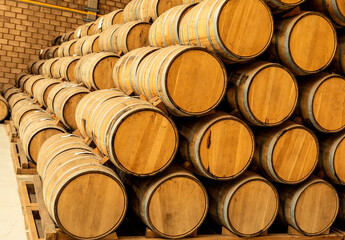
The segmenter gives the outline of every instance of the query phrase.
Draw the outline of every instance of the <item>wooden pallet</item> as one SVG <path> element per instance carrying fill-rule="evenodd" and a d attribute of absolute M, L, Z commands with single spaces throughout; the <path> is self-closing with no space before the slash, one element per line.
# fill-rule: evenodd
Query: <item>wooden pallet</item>
<path fill-rule="evenodd" d="M 18 133 L 13 121 L 14 120 L 7 120 L 5 121 L 7 136 L 8 134 L 11 143 L 16 142 L 18 138 Z"/>
<path fill-rule="evenodd" d="M 37 170 L 35 165 L 29 161 L 24 152 L 24 150 L 20 139 L 17 139 L 17 141 L 11 143 L 11 157 L 13 162 L 15 173 L 18 175 L 35 175 L 37 174 Z"/>
<path fill-rule="evenodd" d="M 42 192 L 42 184 L 38 175 L 34 176 L 22 176 L 17 176 L 18 180 L 18 188 L 27 230 L 27 234 L 28 240 L 75 240 L 64 233 L 56 227 L 47 210 L 44 204 Z M 196 232 L 188 238 L 183 239 L 198 240 L 229 240 L 242 239 L 265 240 L 284 240 L 288 239 L 307 240 L 344 240 L 345 233 L 338 230 L 333 230 L 328 234 L 312 237 L 285 233 L 269 234 L 266 233 L 261 236 L 250 238 L 241 238 L 234 235 L 227 230 L 223 228 L 222 234 L 204 235 L 197 235 Z M 115 232 L 100 240 L 113 240 L 117 239 L 130 240 L 155 240 L 159 239 L 163 240 L 147 229 L 146 236 L 118 236 Z"/>

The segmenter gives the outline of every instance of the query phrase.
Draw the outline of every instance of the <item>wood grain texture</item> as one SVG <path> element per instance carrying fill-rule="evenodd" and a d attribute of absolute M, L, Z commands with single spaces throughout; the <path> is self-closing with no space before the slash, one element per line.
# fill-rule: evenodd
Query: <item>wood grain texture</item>
<path fill-rule="evenodd" d="M 335 189 L 330 184 L 323 180 L 313 177 L 312 178 L 298 185 L 281 188 L 279 191 L 281 202 L 281 210 L 279 211 L 280 217 L 284 219 L 288 224 L 300 232 L 306 235 L 317 235 L 323 232 L 332 225 L 337 215 L 339 206 L 339 200 Z"/>
<path fill-rule="evenodd" d="M 44 80 L 44 76 L 40 75 L 36 75 L 31 77 L 25 82 L 23 87 L 25 92 L 31 97 L 33 96 L 33 89 L 35 85 L 38 82 L 42 80 Z"/>
<path fill-rule="evenodd" d="M 36 104 L 29 100 L 24 100 L 22 101 L 21 101 L 12 108 L 12 116 L 15 127 L 18 129 L 21 124 L 21 120 L 25 115 L 31 111 L 42 111 L 42 110 L 39 105 Z"/>
<path fill-rule="evenodd" d="M 251 59 L 263 53 L 269 45 L 273 34 L 273 19 L 269 8 L 262 0 L 226 1 L 206 0 L 196 6 L 183 17 L 180 26 L 180 37 L 182 44 L 188 44 L 206 47 L 221 56 L 224 61 L 229 62 L 239 62 Z"/>
<path fill-rule="evenodd" d="M 164 170 L 171 162 L 176 154 L 178 143 L 178 135 L 177 130 L 172 120 L 165 115 L 162 111 L 143 100 L 133 98 L 116 96 L 100 104 L 97 109 L 94 109 L 94 113 L 89 113 L 90 118 L 87 121 L 87 132 L 91 132 L 90 136 L 103 154 L 107 155 L 114 164 L 123 171 L 129 174 L 140 176 L 146 176 L 153 175 Z"/>
<path fill-rule="evenodd" d="M 131 0 L 125 7 L 123 13 L 123 23 L 125 23 L 133 21 L 140 20 L 140 10 L 142 2 L 142 0 Z"/>
<path fill-rule="evenodd" d="M 317 138 L 312 131 L 301 125 L 288 121 L 277 127 L 267 130 L 255 132 L 255 136 L 256 146 L 254 156 L 255 163 L 269 179 L 277 182 L 289 184 L 295 184 L 303 181 L 310 176 L 316 165 L 319 154 L 319 147 Z"/>
<path fill-rule="evenodd" d="M 336 33 L 332 24 L 331 21 L 322 14 L 317 12 L 303 12 L 298 15 L 290 17 L 276 23 L 275 28 L 275 34 L 272 40 L 270 51 L 281 62 L 297 75 L 304 75 L 313 74 L 321 71 L 329 65 L 335 54 L 337 44 Z M 318 42 L 314 40 L 318 38 Z"/>
<path fill-rule="evenodd" d="M 117 24 L 121 24 L 123 23 L 122 18 L 123 13 L 123 9 L 118 9 L 116 10 L 111 12 L 103 16 L 103 18 L 102 31 L 103 31 L 107 29 L 111 26 Z"/>
<path fill-rule="evenodd" d="M 99 45 L 99 38 L 100 34 L 95 34 L 93 35 L 88 37 L 86 41 L 84 43 L 82 47 L 82 55 L 87 55 L 87 54 L 100 52 Z"/>
<path fill-rule="evenodd" d="M 76 54 L 78 56 L 82 56 L 82 48 L 84 44 L 89 37 L 90 36 L 85 36 L 81 38 L 77 40 L 77 41 L 74 46 L 74 54 Z"/>
<path fill-rule="evenodd" d="M 59 73 L 60 76 L 66 81 L 72 82 L 74 83 L 78 83 L 75 77 L 74 73 L 76 65 L 80 59 L 80 56 L 73 56 L 71 57 L 65 57 L 63 62 L 61 62 Z"/>
<path fill-rule="evenodd" d="M 55 79 L 49 78 L 47 78 L 43 80 L 45 81 L 41 81 L 37 83 L 37 87 L 34 88 L 33 94 L 35 98 L 42 106 L 47 107 L 47 98 L 52 88 L 57 84 L 61 83 L 61 81 Z"/>
<path fill-rule="evenodd" d="M 142 0 L 139 11 L 139 19 L 145 21 L 150 21 L 150 20 L 154 21 L 163 13 L 169 9 L 176 6 L 181 5 L 183 4 L 183 0 L 172 0 L 168 1 L 156 0 Z"/>
<path fill-rule="evenodd" d="M 245 64 L 229 73 L 229 87 L 227 91 L 227 101 L 231 108 L 240 111 L 243 117 L 252 124 L 258 126 L 275 126 L 280 124 L 289 118 L 294 111 L 297 104 L 298 92 L 298 88 L 296 80 L 293 74 L 281 64 L 260 61 L 255 63 Z"/>
<path fill-rule="evenodd" d="M 53 77 L 52 72 L 54 64 L 60 59 L 58 58 L 52 58 L 48 60 L 43 64 L 42 68 L 42 72 L 44 76 L 49 77 Z"/>
<path fill-rule="evenodd" d="M 198 179 L 194 177 L 191 173 L 178 166 L 174 165 L 162 174 L 155 177 L 137 181 L 131 181 L 133 194 L 132 195 L 133 202 L 131 206 L 135 212 L 150 229 L 157 234 L 165 238 L 181 238 L 189 235 L 198 228 L 205 218 L 208 208 L 208 197 L 205 189 Z"/>
<path fill-rule="evenodd" d="M 189 46 L 172 46 L 155 51 L 141 61 L 137 73 L 136 81 L 140 92 L 148 99 L 158 96 L 167 108 L 171 114 L 179 116 L 189 116 L 198 115 L 208 112 L 217 106 L 224 95 L 226 90 L 226 73 L 224 65 L 219 59 L 202 48 Z"/>
<path fill-rule="evenodd" d="M 341 75 L 325 73 L 321 73 L 301 81 L 299 95 L 298 111 L 304 122 L 318 131 L 329 133 L 340 131 L 345 128 L 345 110 L 344 106 L 345 98 L 345 78 Z"/>
<path fill-rule="evenodd" d="M 108 51 L 108 52 L 112 51 L 113 47 L 113 45 L 116 45 L 116 36 L 112 36 L 118 33 L 116 33 L 117 29 L 122 25 L 120 24 L 116 24 L 114 25 L 113 25 L 108 28 L 101 33 L 100 34 L 98 43 L 99 45 L 99 50 L 102 51 Z"/>
<path fill-rule="evenodd" d="M 32 73 L 36 75 L 42 74 L 42 67 L 46 60 L 39 60 L 35 62 L 32 67 Z"/>
<path fill-rule="evenodd" d="M 340 132 L 335 134 L 329 135 L 331 136 L 325 135 L 319 136 L 320 150 L 319 165 L 329 181 L 336 184 L 345 185 L 345 169 L 344 171 L 345 166 L 343 161 L 345 152 L 345 135 L 344 130 Z"/>
<path fill-rule="evenodd" d="M 209 214 L 214 220 L 225 227 L 233 233 L 239 236 L 245 237 L 249 237 L 257 235 L 266 230 L 270 227 L 278 213 L 279 199 L 277 191 L 271 183 L 259 175 L 249 171 L 248 171 L 238 178 L 232 181 L 219 183 L 215 184 L 211 182 L 207 184 L 207 188 L 210 198 L 210 207 Z"/>
<path fill-rule="evenodd" d="M 185 120 L 178 125 L 179 132 L 181 137 L 180 150 L 182 157 L 193 165 L 194 172 L 202 176 L 217 180 L 227 180 L 235 178 L 244 172 L 251 162 L 254 152 L 255 143 L 253 134 L 249 127 L 241 120 L 229 114 L 221 112 L 190 120 Z"/>
<path fill-rule="evenodd" d="M 177 6 L 170 9 L 165 12 L 158 17 L 153 23 L 150 29 L 149 34 L 149 38 L 150 46 L 157 47 L 165 47 L 173 45 L 182 44 L 179 37 L 179 33 L 180 23 L 184 15 L 194 7 L 197 4 L 195 3 L 191 4 L 186 4 Z"/>

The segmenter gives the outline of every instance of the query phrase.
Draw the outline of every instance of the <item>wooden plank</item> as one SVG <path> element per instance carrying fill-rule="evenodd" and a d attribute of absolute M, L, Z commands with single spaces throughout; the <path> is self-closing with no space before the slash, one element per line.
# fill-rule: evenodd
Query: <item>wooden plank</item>
<path fill-rule="evenodd" d="M 98 9 L 98 0 L 88 0 L 88 8 Z M 94 13 L 90 14 L 92 12 L 88 11 L 87 19 L 94 20 L 96 20 L 97 16 Z"/>
<path fill-rule="evenodd" d="M 17 144 L 15 143 L 11 143 L 11 156 L 14 168 L 15 175 L 16 174 L 20 174 L 20 168 L 21 170 L 19 157 L 18 155 Z"/>
<path fill-rule="evenodd" d="M 38 175 L 34 175 L 36 176 L 33 176 L 33 181 L 35 188 L 37 203 L 39 209 L 41 220 L 45 235 L 44 236 L 46 240 L 55 239 L 57 234 L 56 227 L 55 229 L 55 224 L 51 218 L 45 206 L 43 198 L 42 185 L 41 181 Z"/>

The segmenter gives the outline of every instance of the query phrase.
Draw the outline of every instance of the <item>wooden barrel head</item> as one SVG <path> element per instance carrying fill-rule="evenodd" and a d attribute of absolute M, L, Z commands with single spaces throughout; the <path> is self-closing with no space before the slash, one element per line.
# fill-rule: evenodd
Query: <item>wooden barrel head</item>
<path fill-rule="evenodd" d="M 251 236 L 259 234 L 264 229 L 265 229 L 272 224 L 278 211 L 278 196 L 276 191 L 272 185 L 268 181 L 264 181 L 259 179 L 253 179 L 253 180 L 246 182 L 236 189 L 229 202 L 228 209 L 225 213 L 227 213 L 229 221 L 233 231 L 242 236 Z"/>
<path fill-rule="evenodd" d="M 131 51 L 135 49 L 147 46 L 149 46 L 149 30 L 151 26 L 151 24 L 145 22 L 141 22 L 143 23 L 137 24 L 128 32 L 125 42 L 126 40 L 126 44 L 127 52 Z"/>
<path fill-rule="evenodd" d="M 225 118 L 216 122 L 209 127 L 202 137 L 199 149 L 200 157 L 203 167 L 208 170 L 206 171 L 217 179 L 227 179 L 235 176 L 244 171 L 251 161 L 253 155 L 255 143 L 253 135 L 250 129 L 242 122 L 233 118 Z"/>
<path fill-rule="evenodd" d="M 94 68 L 93 75 L 94 83 L 97 87 L 97 89 L 109 89 L 114 87 L 114 85 L 112 79 L 112 68 L 113 70 L 115 64 L 119 58 L 118 56 L 107 56 L 109 57 L 104 57 L 98 62 Z"/>
<path fill-rule="evenodd" d="M 220 40 L 233 54 L 243 57 L 250 57 L 255 56 L 263 52 L 268 46 L 273 33 L 273 22 L 271 12 L 262 0 L 244 0 L 242 1 L 227 1 L 225 5 L 222 7 L 220 15 L 219 15 L 217 24 Z"/>
<path fill-rule="evenodd" d="M 208 52 L 194 49 L 190 51 L 185 51 L 176 57 L 169 67 L 166 77 L 166 83 L 167 93 L 178 108 L 187 113 L 192 113 L 205 112 L 213 108 L 217 105 L 224 94 L 226 87 L 226 81 L 222 80 L 226 78 L 226 73 L 221 62 Z M 196 60 L 198 63 L 196 66 Z"/>
<path fill-rule="evenodd" d="M 169 118 L 158 112 L 150 110 L 144 110 L 133 113 L 122 121 L 115 134 L 113 145 L 115 154 L 121 165 L 129 171 L 138 175 L 154 173 L 168 166 L 171 162 L 174 155 L 175 155 L 178 142 L 178 138 L 176 128 Z"/>
<path fill-rule="evenodd" d="M 29 147 L 28 151 L 31 158 L 36 163 L 39 152 L 39 151 L 42 145 L 47 139 L 56 134 L 63 132 L 64 131 L 53 128 L 47 128 L 40 131 L 33 136 L 31 142 L 29 143 Z"/>
<path fill-rule="evenodd" d="M 331 22 L 320 14 L 315 14 L 311 13 L 305 15 L 297 21 L 290 33 L 289 44 L 290 49 L 289 49 L 292 59 L 296 64 L 299 67 L 305 71 L 312 72 L 320 70 L 329 64 L 332 60 L 334 56 L 337 44 L 336 34 Z M 316 42 L 315 39 L 319 39 Z"/>
<path fill-rule="evenodd" d="M 306 187 L 297 200 L 294 213 L 295 217 L 296 223 L 303 232 L 309 235 L 319 234 L 328 228 L 334 221 L 338 211 L 338 207 L 339 203 L 337 194 L 335 190 L 332 186 L 325 182 L 317 182 Z"/>
<path fill-rule="evenodd" d="M 76 94 L 68 99 L 64 107 L 63 111 L 63 115 L 64 119 L 67 124 L 67 125 L 73 129 L 78 129 L 75 118 L 75 113 L 77 106 L 80 101 L 87 93 L 86 92 L 82 92 L 77 94 Z"/>
<path fill-rule="evenodd" d="M 148 204 L 149 217 L 150 221 L 156 232 L 159 232 L 162 236 L 172 238 L 177 238 L 185 235 L 189 233 L 201 224 L 206 214 L 208 206 L 208 200 L 203 187 L 199 182 L 192 178 L 181 176 L 177 176 L 166 180 L 156 188 Z"/>
<path fill-rule="evenodd" d="M 268 125 L 276 125 L 283 122 L 285 120 L 292 114 L 296 106 L 298 94 L 297 83 L 292 73 L 289 72 L 280 66 L 273 64 L 260 70 L 253 78 L 248 90 L 248 101 L 249 109 L 257 120 Z"/>
<path fill-rule="evenodd" d="M 336 75 L 328 78 L 320 84 L 315 93 L 312 105 L 312 112 L 316 122 L 322 128 L 332 132 L 339 131 L 345 127 L 345 78 Z"/>
<path fill-rule="evenodd" d="M 76 177 L 63 188 L 60 192 L 57 200 L 56 213 L 56 218 L 62 225 L 64 229 L 72 235 L 76 236 L 80 239 L 94 239 L 111 231 L 123 218 L 127 202 L 126 195 L 123 188 L 118 182 L 108 175 L 96 173 L 88 173 Z M 83 186 L 81 192 L 81 186 Z"/>
<path fill-rule="evenodd" d="M 276 175 L 286 183 L 291 183 L 298 182 L 310 175 L 315 167 L 318 157 L 318 143 L 316 137 L 309 131 L 303 127 L 295 127 L 290 129 L 283 132 L 279 137 L 274 147 L 272 154 L 272 164 Z"/>

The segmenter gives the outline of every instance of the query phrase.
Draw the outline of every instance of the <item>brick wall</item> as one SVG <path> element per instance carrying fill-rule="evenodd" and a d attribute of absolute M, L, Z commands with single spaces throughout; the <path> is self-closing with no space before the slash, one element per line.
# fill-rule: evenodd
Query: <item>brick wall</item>
<path fill-rule="evenodd" d="M 37 59 L 40 49 L 47 47 L 53 39 L 53 38 L 66 32 L 71 31 L 85 23 L 82 19 L 85 15 L 51 8 L 19 2 L 11 0 L 0 0 L 0 87 L 5 83 L 14 83 L 15 74 L 26 71 L 27 64 L 30 60 Z M 74 9 L 83 10 L 83 6 L 87 6 L 87 0 L 36 0 L 38 1 L 70 8 Z M 100 13 L 104 14 L 119 8 L 123 8 L 127 0 L 115 0 L 117 1 L 99 0 Z"/>

